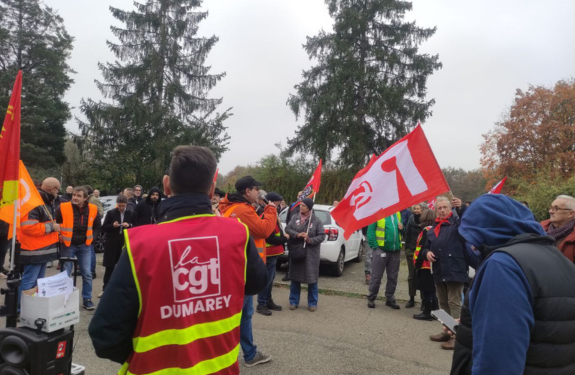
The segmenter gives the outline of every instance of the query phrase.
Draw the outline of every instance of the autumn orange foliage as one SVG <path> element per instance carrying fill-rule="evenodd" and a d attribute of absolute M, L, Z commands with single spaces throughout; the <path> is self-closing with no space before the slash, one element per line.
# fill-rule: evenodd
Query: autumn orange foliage
<path fill-rule="evenodd" d="M 509 176 L 507 192 L 512 194 L 519 181 L 528 181 L 543 173 L 551 179 L 567 179 L 573 176 L 575 165 L 575 79 L 558 81 L 553 88 L 538 86 L 530 86 L 527 92 L 517 89 L 513 104 L 500 122 L 496 123 L 495 128 L 483 136 L 485 141 L 481 146 L 481 164 L 487 183 L 487 187 L 492 186 L 504 176 Z"/>

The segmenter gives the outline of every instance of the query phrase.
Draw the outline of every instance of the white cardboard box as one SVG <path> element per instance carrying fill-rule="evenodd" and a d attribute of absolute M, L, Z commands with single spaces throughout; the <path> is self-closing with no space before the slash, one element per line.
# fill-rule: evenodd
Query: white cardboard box
<path fill-rule="evenodd" d="M 21 306 L 20 321 L 20 325 L 36 329 L 34 322 L 39 318 L 45 319 L 46 323 L 43 327 L 42 332 L 52 332 L 79 323 L 80 319 L 79 306 L 79 291 L 75 288 L 64 305 L 65 297 L 63 294 L 50 297 L 32 296 L 21 294 Z"/>

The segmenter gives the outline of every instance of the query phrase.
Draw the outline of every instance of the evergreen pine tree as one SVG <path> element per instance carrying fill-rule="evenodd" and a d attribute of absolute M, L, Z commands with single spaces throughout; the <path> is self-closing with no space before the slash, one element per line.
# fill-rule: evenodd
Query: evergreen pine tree
<path fill-rule="evenodd" d="M 63 25 L 63 19 L 50 8 L 42 5 L 38 0 L 0 0 L 0 102 L 4 111 L 7 106 L 11 89 L 18 70 L 23 70 L 21 137 L 21 158 L 30 170 L 44 170 L 60 166 L 65 161 L 64 148 L 66 132 L 64 125 L 71 115 L 68 103 L 63 101 L 63 96 L 73 82 L 70 76 L 74 71 L 66 64 L 72 49 L 73 38 L 68 35 Z"/>
<path fill-rule="evenodd" d="M 297 92 L 288 98 L 288 104 L 295 115 L 304 117 L 304 124 L 299 127 L 295 137 L 288 141 L 288 153 L 300 152 L 311 153 L 316 157 L 330 160 L 334 151 L 340 151 L 338 161 L 342 167 L 363 167 L 372 153 L 380 153 L 411 130 L 419 120 L 424 121 L 430 114 L 434 100 L 425 101 L 427 77 L 442 66 L 437 57 L 418 53 L 418 46 L 435 33 L 435 28 L 428 29 L 417 27 L 415 22 L 405 22 L 404 15 L 413 8 L 411 2 L 392 0 L 325 0 L 334 23 L 333 33 L 322 31 L 316 36 L 308 38 L 304 47 L 310 58 L 317 60 L 317 64 L 303 73 L 303 81 L 295 87 Z"/>
<path fill-rule="evenodd" d="M 218 40 L 216 36 L 206 38 L 197 36 L 199 23 L 209 15 L 196 9 L 201 6 L 202 0 L 149 0 L 144 3 L 135 2 L 135 11 L 126 11 L 111 7 L 112 16 L 123 23 L 124 27 L 110 27 L 120 43 L 106 42 L 119 61 L 98 65 L 104 77 L 103 82 L 96 81 L 97 86 L 107 101 L 82 100 L 81 109 L 87 120 L 79 123 L 84 138 L 84 149 L 92 155 L 95 166 L 99 168 L 99 178 L 108 181 L 112 187 L 130 186 L 138 182 L 147 187 L 158 184 L 170 160 L 170 152 L 176 145 L 191 144 L 210 147 L 218 157 L 227 149 L 228 137 L 223 122 L 230 114 L 229 109 L 220 114 L 215 111 L 223 99 L 211 99 L 207 97 L 208 93 L 226 74 L 209 74 L 210 67 L 205 65 L 207 55 Z"/>

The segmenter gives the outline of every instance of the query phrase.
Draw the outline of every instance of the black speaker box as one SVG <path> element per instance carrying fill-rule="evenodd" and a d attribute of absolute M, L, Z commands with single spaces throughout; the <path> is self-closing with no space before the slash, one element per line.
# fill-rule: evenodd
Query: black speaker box
<path fill-rule="evenodd" d="M 68 329 L 64 329 L 49 333 L 42 332 L 38 333 L 34 330 L 22 327 L 16 328 L 8 328 L 0 329 L 0 375 L 70 375 L 71 361 L 72 343 L 74 332 Z"/>

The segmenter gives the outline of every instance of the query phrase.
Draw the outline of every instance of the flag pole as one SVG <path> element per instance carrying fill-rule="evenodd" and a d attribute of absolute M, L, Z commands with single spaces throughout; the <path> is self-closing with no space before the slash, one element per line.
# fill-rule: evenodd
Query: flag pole
<path fill-rule="evenodd" d="M 307 226 L 306 234 L 308 234 L 310 227 L 313 213 L 313 209 L 312 207 L 308 223 L 308 228 Z M 314 194 L 313 199 L 314 205 L 315 203 L 315 198 L 317 194 L 318 193 Z M 307 242 L 304 242 L 304 246 L 303 247 L 305 248 L 307 244 Z"/>
<path fill-rule="evenodd" d="M 12 227 L 12 242 L 11 246 L 10 267 L 10 271 L 14 271 L 15 249 L 16 243 L 17 221 L 16 223 L 17 217 L 18 208 L 19 200 L 18 202 L 19 184 L 21 182 L 18 182 L 18 188 L 16 191 L 16 198 L 14 202 L 14 209 Z"/>

